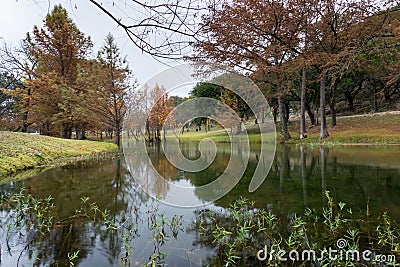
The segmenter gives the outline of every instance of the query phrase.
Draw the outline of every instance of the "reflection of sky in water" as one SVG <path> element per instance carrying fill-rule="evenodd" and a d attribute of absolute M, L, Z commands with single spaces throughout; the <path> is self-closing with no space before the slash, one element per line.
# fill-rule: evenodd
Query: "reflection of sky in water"
<path fill-rule="evenodd" d="M 218 150 L 213 142 L 206 142 L 198 144 L 191 144 L 185 143 L 180 146 L 171 144 L 174 142 L 168 142 L 163 146 L 155 146 L 147 149 L 147 153 L 134 143 L 126 144 L 124 149 L 125 157 L 129 171 L 142 188 L 153 197 L 160 197 L 161 201 L 176 206 L 186 207 L 202 205 L 216 200 L 222 197 L 232 189 L 241 178 L 245 171 L 249 160 L 257 160 L 260 169 L 264 174 L 268 173 L 273 155 L 272 151 L 266 158 L 270 150 L 273 151 L 273 147 L 268 145 L 263 146 L 264 150 L 264 154 L 260 156 L 260 148 L 250 151 L 248 146 L 242 143 L 224 144 L 218 144 Z M 182 165 L 182 157 L 188 162 L 188 158 L 193 161 Z M 168 159 L 163 152 L 163 147 L 168 153 Z M 179 168 L 183 165 L 183 170 Z"/>
<path fill-rule="evenodd" d="M 170 236 L 160 251 L 168 253 L 166 264 L 173 266 L 188 266 L 190 261 L 195 266 L 204 265 L 207 258 L 213 255 L 212 249 L 197 243 L 198 233 L 191 227 L 195 217 L 194 212 L 205 208 L 220 209 L 228 207 L 237 199 L 242 196 L 255 200 L 257 207 L 267 208 L 277 212 L 282 212 L 302 214 L 306 206 L 320 211 L 325 203 L 323 190 L 329 190 L 334 199 L 347 203 L 346 208 L 352 208 L 353 212 L 365 211 L 368 202 L 372 219 L 380 212 L 387 210 L 394 219 L 400 220 L 400 167 L 398 161 L 400 157 L 400 147 L 372 148 L 364 147 L 316 148 L 305 148 L 301 149 L 297 146 L 278 146 L 273 164 L 267 179 L 255 193 L 248 193 L 248 186 L 256 165 L 259 161 L 258 145 L 252 145 L 249 157 L 249 167 L 244 176 L 229 194 L 211 205 L 203 206 L 196 209 L 180 208 L 159 204 L 159 210 L 169 218 L 175 215 L 183 215 L 183 230 L 179 232 L 177 240 Z M 81 196 L 89 196 L 91 201 L 96 202 L 101 210 L 108 209 L 117 222 L 128 220 L 135 222 L 138 234 L 131 242 L 133 247 L 132 264 L 142 265 L 155 248 L 148 222 L 148 212 L 156 202 L 139 187 L 135 180 L 127 171 L 124 159 L 102 161 L 82 166 L 56 168 L 39 174 L 26 181 L 12 182 L 0 186 L 0 193 L 7 194 L 18 192 L 23 186 L 36 197 L 53 196 L 58 216 L 62 219 L 72 215 L 81 205 L 80 200 Z M 123 240 L 117 235 L 106 235 L 99 224 L 76 223 L 71 230 L 72 236 L 68 239 L 69 228 L 56 227 L 51 234 L 46 236 L 41 246 L 39 242 L 29 246 L 42 258 L 41 264 L 48 266 L 56 257 L 66 259 L 68 254 L 80 249 L 78 266 L 119 266 L 123 250 Z M 168 177 L 168 182 L 179 186 L 192 187 L 210 182 L 226 167 L 230 154 L 230 144 L 218 144 L 218 151 L 215 161 L 208 169 L 198 173 L 183 172 L 167 164 L 165 158 L 154 148 L 149 149 L 150 158 L 157 169 Z M 183 200 L 202 202 L 206 197 L 194 189 L 186 195 L 177 195 L 168 184 L 152 184 L 150 177 L 155 174 L 149 167 L 149 158 L 138 156 L 139 151 L 133 151 L 126 156 L 133 175 L 137 175 L 141 179 L 149 182 L 148 187 L 163 197 L 175 196 Z M 7 212 L 2 211 L 0 233 L 2 266 L 15 266 L 21 250 L 27 244 L 23 242 L 29 235 L 22 236 L 10 235 L 10 239 L 15 246 L 11 247 L 11 257 L 5 244 L 6 230 L 4 218 Z M 34 257 L 25 252 L 21 254 L 20 265 L 31 266 Z M 197 145 L 185 145 L 182 152 L 197 156 L 193 151 Z"/>
<path fill-rule="evenodd" d="M 61 168 L 52 169 L 29 180 L 8 185 L 0 186 L 1 190 L 18 192 L 20 187 L 24 186 L 37 197 L 43 197 L 49 194 L 54 195 L 56 206 L 69 206 L 68 210 L 59 210 L 59 218 L 65 218 L 71 216 L 80 206 L 80 197 L 89 196 L 91 201 L 97 202 L 101 210 L 107 209 L 118 225 L 128 226 L 132 221 L 137 232 L 131 242 L 133 248 L 131 266 L 142 266 L 154 251 L 153 231 L 149 229 L 149 212 L 157 205 L 159 214 L 165 214 L 166 220 L 171 220 L 174 215 L 183 216 L 182 226 L 176 239 L 174 239 L 167 225 L 166 230 L 167 240 L 160 250 L 168 254 L 166 263 L 173 266 L 202 266 L 211 252 L 209 248 L 194 244 L 197 236 L 196 232 L 189 231 L 194 220 L 194 209 L 181 209 L 162 204 L 149 197 L 140 188 L 126 170 L 122 160 L 107 160 L 102 162 L 83 167 Z M 39 265 L 48 266 L 54 258 L 67 259 L 67 254 L 79 250 L 79 266 L 121 266 L 120 260 L 124 253 L 121 227 L 116 231 L 106 232 L 103 223 L 78 223 L 70 227 L 57 227 L 48 235 L 44 238 L 44 242 L 33 243 L 30 247 L 40 259 L 36 261 Z M 20 237 L 10 233 L 11 255 L 6 251 L 5 240 L 5 227 L 1 227 L 2 266 L 15 266 L 20 253 L 25 245 L 24 240 L 30 236 Z M 31 266 L 35 260 L 32 254 L 25 251 L 19 261 L 20 266 Z M 2 224 L 7 222 L 3 220 L 7 214 L 4 210 L 1 214 Z M 182 180 L 175 183 L 190 185 L 188 181 Z M 206 208 L 213 208 L 212 204 Z M 118 163 L 122 164 L 118 169 Z"/>
<path fill-rule="evenodd" d="M 187 190 L 183 191 L 179 190 L 176 190 L 176 187 L 171 187 L 164 199 L 167 203 L 172 201 L 171 197 L 172 198 L 174 199 L 178 198 L 178 202 L 185 203 L 185 202 L 190 203 L 198 203 L 198 205 L 200 205 L 204 202 L 196 195 L 195 189 L 195 185 L 190 182 L 192 181 L 188 180 L 181 179 L 181 180 L 174 181 L 171 183 L 179 187 L 191 188 L 191 190 Z"/>

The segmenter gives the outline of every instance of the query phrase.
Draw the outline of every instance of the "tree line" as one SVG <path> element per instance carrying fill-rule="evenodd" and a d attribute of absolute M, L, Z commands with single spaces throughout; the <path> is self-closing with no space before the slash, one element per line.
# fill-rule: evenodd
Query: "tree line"
<path fill-rule="evenodd" d="M 0 51 L 0 89 L 0 126 L 1 130 L 22 131 L 22 132 L 37 131 L 41 134 L 66 138 L 71 138 L 74 132 L 77 139 L 85 139 L 88 131 L 100 133 L 101 137 L 105 133 L 114 138 L 115 144 L 120 145 L 123 119 L 127 110 L 126 100 L 133 94 L 136 82 L 128 66 L 126 59 L 122 56 L 114 38 L 111 34 L 107 35 L 102 46 L 95 56 L 92 50 L 93 44 L 90 38 L 80 31 L 74 23 L 68 16 L 67 12 L 61 5 L 57 5 L 46 17 L 42 27 L 34 26 L 32 33 L 27 33 L 19 46 L 15 47 L 5 44 Z"/>
<path fill-rule="evenodd" d="M 282 140 L 290 138 L 288 127 L 290 108 L 298 108 L 300 112 L 300 138 L 306 138 L 306 113 L 312 125 L 320 124 L 320 139 L 329 137 L 326 115 L 330 113 L 332 126 L 336 125 L 336 112 L 355 113 L 356 104 L 362 112 L 367 112 L 397 108 L 400 97 L 400 77 L 398 73 L 399 61 L 399 22 L 400 11 L 396 1 L 380 1 L 302 0 L 289 1 L 273 0 L 254 1 L 246 0 L 238 0 L 209 6 L 207 15 L 202 16 L 201 31 L 203 39 L 193 42 L 194 54 L 186 58 L 198 63 L 217 63 L 225 67 L 232 67 L 249 75 L 260 87 L 273 110 L 275 120 L 279 118 Z"/>
<path fill-rule="evenodd" d="M 133 138 L 139 141 L 139 138 L 143 138 L 147 143 L 159 143 L 165 136 L 167 130 L 174 127 L 173 125 L 166 125 L 166 119 L 175 106 L 179 104 L 174 102 L 174 100 L 180 97 L 170 97 L 166 88 L 162 85 L 156 84 L 151 88 L 145 83 L 142 90 L 138 90 L 130 99 L 128 102 L 129 109 L 125 117 L 124 131 L 125 130 L 128 138 Z"/>
<path fill-rule="evenodd" d="M 370 112 L 398 108 L 400 77 L 398 73 L 400 25 L 398 1 L 392 0 L 379 1 L 341 0 L 297 0 L 293 1 L 271 0 L 254 1 L 239 0 L 232 2 L 211 1 L 207 6 L 170 2 L 158 5 L 147 4 L 141 7 L 154 11 L 157 16 L 153 18 L 157 23 L 148 25 L 149 17 L 137 25 L 130 26 L 110 13 L 112 7 L 98 5 L 97 1 L 90 1 L 127 31 L 128 36 L 136 35 L 139 40 L 132 40 L 145 52 L 161 58 L 172 58 L 183 56 L 195 63 L 212 63 L 235 68 L 250 76 L 259 86 L 273 110 L 273 116 L 279 123 L 283 141 L 289 138 L 288 122 L 291 109 L 300 110 L 300 139 L 307 136 L 306 113 L 312 125 L 320 125 L 320 139 L 329 137 L 326 115 L 331 115 L 331 125 L 336 126 L 336 113 Z M 111 35 L 107 36 L 104 47 L 95 58 L 90 56 L 92 44 L 89 38 L 79 31 L 60 5 L 47 16 L 43 28 L 34 27 L 33 33 L 27 35 L 19 48 L 4 47 L 1 52 L 1 87 L 5 87 L 0 95 L 0 111 L 3 129 L 27 131 L 28 127 L 34 128 L 45 134 L 70 138 L 74 130 L 78 138 L 84 138 L 85 130 L 100 130 L 120 135 L 122 121 L 127 110 L 126 97 L 132 93 L 133 83 L 132 75 L 120 54 Z M 149 116 L 149 101 L 140 101 L 157 91 L 154 87 L 146 93 L 136 94 L 137 110 L 142 110 L 150 119 L 146 121 L 147 126 L 133 128 L 127 132 L 135 136 L 140 133 L 148 139 L 160 139 L 160 126 L 173 102 L 167 95 L 159 98 L 163 107 L 160 116 Z M 236 108 L 242 118 L 251 116 L 243 103 L 223 90 L 219 98 Z M 153 27 L 156 34 L 163 30 L 162 48 L 140 45 L 153 35 Z M 188 44 L 192 47 L 193 53 L 187 57 Z M 114 1 L 118 6 L 122 1 Z"/>

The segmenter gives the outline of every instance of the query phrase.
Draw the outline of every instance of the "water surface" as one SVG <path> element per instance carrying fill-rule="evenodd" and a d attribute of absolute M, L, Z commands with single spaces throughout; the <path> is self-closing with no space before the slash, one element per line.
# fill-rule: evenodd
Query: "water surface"
<path fill-rule="evenodd" d="M 109 210 L 109 217 L 119 228 L 112 231 L 106 230 L 106 221 L 91 222 L 84 219 L 54 226 L 50 233 L 40 238 L 26 228 L 23 236 L 14 231 L 7 230 L 7 223 L 13 211 L 5 210 L 1 211 L 1 266 L 32 266 L 64 266 L 68 265 L 68 255 L 79 250 L 74 263 L 78 266 L 120 266 L 124 261 L 128 245 L 132 248 L 129 252 L 129 262 L 131 266 L 141 266 L 151 260 L 155 253 L 165 253 L 164 263 L 170 266 L 203 266 L 210 262 L 215 254 L 214 249 L 199 242 L 198 233 L 193 225 L 197 214 L 203 209 L 224 209 L 230 206 L 232 202 L 242 196 L 254 200 L 257 207 L 264 208 L 277 213 L 290 214 L 300 214 L 308 207 L 319 211 L 326 204 L 325 191 L 329 190 L 331 195 L 336 199 L 347 203 L 353 210 L 363 212 L 369 211 L 374 216 L 387 210 L 394 219 L 400 221 L 400 147 L 367 147 L 363 146 L 328 148 L 307 148 L 299 146 L 278 146 L 272 166 L 265 182 L 253 194 L 247 191 L 255 166 L 263 160 L 259 158 L 259 145 L 252 145 L 248 152 L 249 163 L 244 176 L 229 194 L 209 205 L 191 209 L 174 207 L 159 203 L 142 190 L 142 186 L 161 198 L 173 195 L 170 183 L 188 186 L 199 186 L 211 182 L 223 172 L 229 161 L 231 149 L 229 144 L 217 144 L 218 149 L 214 162 L 206 170 L 196 173 L 186 172 L 178 169 L 169 163 L 158 146 L 148 147 L 149 158 L 143 153 L 129 155 L 128 165 L 123 157 L 95 162 L 51 169 L 24 181 L 6 183 L 0 186 L 1 193 L 7 195 L 19 192 L 21 188 L 25 188 L 35 197 L 53 196 L 58 220 L 71 217 L 82 204 L 81 197 L 89 197 L 91 202 L 96 202 L 100 210 Z M 183 217 L 177 233 L 165 226 L 165 238 L 162 243 L 154 239 L 155 229 L 151 227 L 155 213 L 171 221 L 174 216 Z M 200 156 L 195 143 L 182 144 L 182 151 L 188 158 L 195 159 Z M 207 195 L 194 189 L 189 196 L 176 196 L 195 199 L 200 204 L 208 201 Z M 156 168 L 168 181 L 156 184 L 152 176 L 156 175 L 149 164 Z"/>

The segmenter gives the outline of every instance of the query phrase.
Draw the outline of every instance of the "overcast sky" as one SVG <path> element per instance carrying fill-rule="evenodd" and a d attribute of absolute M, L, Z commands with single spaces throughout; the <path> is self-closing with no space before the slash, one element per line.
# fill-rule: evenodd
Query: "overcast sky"
<path fill-rule="evenodd" d="M 1 0 L 0 9 L 0 42 L 16 45 L 25 37 L 26 32 L 32 32 L 34 24 L 43 27 L 43 21 L 47 13 L 51 11 L 55 4 L 62 4 L 74 22 L 83 33 L 90 36 L 94 45 L 93 51 L 96 52 L 103 44 L 104 39 L 109 32 L 113 34 L 123 55 L 127 55 L 129 65 L 141 85 L 159 72 L 167 68 L 167 65 L 161 63 L 149 56 L 144 54 L 130 42 L 124 31 L 115 24 L 107 15 L 102 12 L 87 0 L 74 1 L 66 0 Z M 111 5 L 111 1 L 103 1 L 104 5 Z M 185 95 L 185 92 L 180 92 L 179 95 Z M 171 66 L 175 63 L 168 62 Z"/>

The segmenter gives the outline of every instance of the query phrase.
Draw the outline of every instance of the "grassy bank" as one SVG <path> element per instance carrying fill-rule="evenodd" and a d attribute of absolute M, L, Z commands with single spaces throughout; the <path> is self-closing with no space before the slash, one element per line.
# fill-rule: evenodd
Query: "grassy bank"
<path fill-rule="evenodd" d="M 297 143 L 319 143 L 317 142 L 332 144 L 375 144 L 379 145 L 400 144 L 400 114 L 396 112 L 385 112 L 383 113 L 369 114 L 363 115 L 340 117 L 337 118 L 337 125 L 332 128 L 330 117 L 327 122 L 328 126 L 329 137 L 320 141 L 319 138 L 320 126 L 315 126 L 307 129 L 308 138 L 301 140 L 299 138 L 299 121 L 293 121 L 289 126 L 292 139 L 288 142 Z"/>
<path fill-rule="evenodd" d="M 39 166 L 56 165 L 60 165 L 73 159 L 82 159 L 93 156 L 97 153 L 109 152 L 117 150 L 117 146 L 113 144 L 100 142 L 90 141 L 70 140 L 44 136 L 10 132 L 0 132 L 0 178 L 17 172 L 18 171 L 34 168 Z"/>
<path fill-rule="evenodd" d="M 337 117 L 337 125 L 332 128 L 330 118 L 327 119 L 328 127 L 329 137 L 323 140 L 319 140 L 319 136 L 320 126 L 312 126 L 308 125 L 307 132 L 308 138 L 301 140 L 299 138 L 299 120 L 291 120 L 288 127 L 292 138 L 286 143 L 313 143 L 336 144 L 372 144 L 376 145 L 400 144 L 400 114 L 397 112 L 387 112 L 381 113 L 354 116 L 342 117 Z M 210 138 L 217 142 L 229 142 L 229 136 L 222 130 L 219 130 L 206 133 L 204 131 L 198 132 L 191 131 L 179 136 L 181 141 L 199 141 L 205 138 Z M 262 140 L 256 130 L 256 126 L 247 126 L 248 136 L 251 143 L 258 143 Z M 278 126 L 276 130 L 278 141 L 280 140 L 280 130 Z"/>

